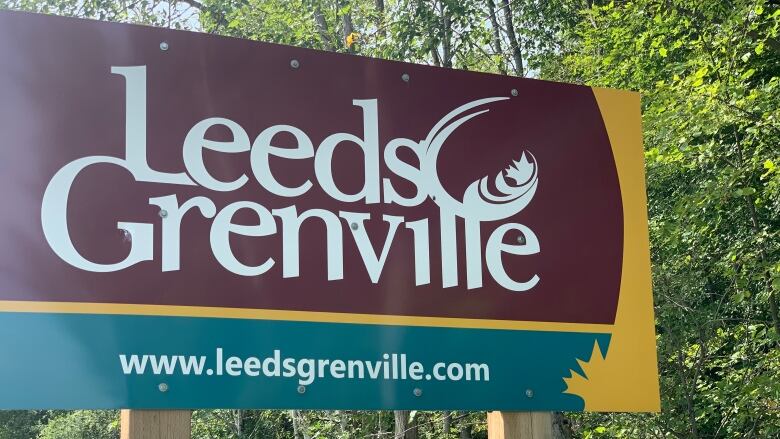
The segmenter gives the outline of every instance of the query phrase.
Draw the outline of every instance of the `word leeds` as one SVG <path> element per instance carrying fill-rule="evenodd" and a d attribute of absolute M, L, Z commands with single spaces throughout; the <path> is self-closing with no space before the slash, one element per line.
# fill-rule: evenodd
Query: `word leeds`
<path fill-rule="evenodd" d="M 344 228 L 350 232 L 372 282 L 377 283 L 396 234 L 411 233 L 414 244 L 415 284 L 430 284 L 429 226 L 427 217 L 408 222 L 403 216 L 383 215 L 382 219 L 389 227 L 378 255 L 363 225 L 371 214 L 348 211 L 333 212 L 323 209 L 298 210 L 294 200 L 314 188 L 314 181 L 306 180 L 294 187 L 283 185 L 275 177 L 269 163 L 270 157 L 292 160 L 313 160 L 315 182 L 328 197 L 343 203 L 384 203 L 410 207 L 419 205 L 429 199 L 439 207 L 441 237 L 442 287 L 458 285 L 456 250 L 456 216 L 465 219 L 466 282 L 469 289 L 482 287 L 482 242 L 479 223 L 505 220 L 523 210 L 532 199 L 538 185 L 538 167 L 533 154 L 525 152 L 505 170 L 498 173 L 491 184 L 487 176 L 472 183 L 458 200 L 444 189 L 437 171 L 437 159 L 446 139 L 462 124 L 489 111 L 485 106 L 509 97 L 490 97 L 469 102 L 453 110 L 435 124 L 425 139 L 418 141 L 402 138 L 390 140 L 381 152 L 379 147 L 377 99 L 352 100 L 363 112 L 363 137 L 347 133 L 335 133 L 325 138 L 315 149 L 311 139 L 301 129 L 288 125 L 275 125 L 263 130 L 252 142 L 244 128 L 230 119 L 214 117 L 197 122 L 184 137 L 182 157 L 187 173 L 169 173 L 153 170 L 146 160 L 146 66 L 128 67 L 112 67 L 111 72 L 126 79 L 125 157 L 91 156 L 75 160 L 62 167 L 50 180 L 42 200 L 41 221 L 48 244 L 60 258 L 77 268 L 94 272 L 114 272 L 154 258 L 153 242 L 155 223 L 117 222 L 118 228 L 132 237 L 129 253 L 122 261 L 110 265 L 91 261 L 77 251 L 69 235 L 67 220 L 68 197 L 72 184 L 82 170 L 94 164 L 110 164 L 125 169 L 136 181 L 168 185 L 197 185 L 213 191 L 230 192 L 250 184 L 248 175 L 242 175 L 232 181 L 220 181 L 210 173 L 203 160 L 204 149 L 225 154 L 248 153 L 253 177 L 263 189 L 277 196 L 292 199 L 287 207 L 270 209 L 253 201 L 237 201 L 221 208 L 205 195 L 179 201 L 175 194 L 149 199 L 149 204 L 160 207 L 162 243 L 161 270 L 168 271 L 180 270 L 180 226 L 183 216 L 191 209 L 212 220 L 209 239 L 214 258 L 227 270 L 240 276 L 261 276 L 278 262 L 270 257 L 259 265 L 247 265 L 238 260 L 230 247 L 230 234 L 259 237 L 280 233 L 283 240 L 281 261 L 282 275 L 286 278 L 299 276 L 299 232 L 302 222 L 315 217 L 324 223 L 327 249 L 327 279 L 343 279 Z M 514 291 L 526 291 L 538 284 L 539 276 L 533 275 L 528 279 L 511 279 L 502 264 L 502 254 L 531 255 L 540 252 L 539 240 L 531 229 L 521 224 L 504 222 L 491 233 L 484 247 L 484 258 L 490 274 L 502 287 Z M 348 142 L 358 145 L 362 151 L 365 175 L 362 188 L 357 193 L 346 193 L 335 184 L 331 163 L 336 149 Z M 406 198 L 395 190 L 390 178 L 380 178 L 380 158 L 390 172 L 414 185 L 417 194 Z M 254 226 L 233 223 L 234 214 L 243 209 L 254 211 L 260 220 Z M 216 125 L 232 134 L 231 141 L 208 140 L 207 131 Z M 296 147 L 274 147 L 274 137 L 281 133 L 295 137 Z M 410 150 L 420 162 L 416 167 L 400 159 L 397 152 L 402 148 Z"/>

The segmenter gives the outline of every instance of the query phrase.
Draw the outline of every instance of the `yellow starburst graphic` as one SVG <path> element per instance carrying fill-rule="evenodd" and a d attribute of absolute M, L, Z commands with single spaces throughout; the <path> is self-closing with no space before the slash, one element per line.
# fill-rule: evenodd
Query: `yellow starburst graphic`
<path fill-rule="evenodd" d="M 571 376 L 562 378 L 568 387 L 563 393 L 579 396 L 585 400 L 585 411 L 592 410 L 593 406 L 599 406 L 605 388 L 612 387 L 607 384 L 614 380 L 610 373 L 610 370 L 606 363 L 606 357 L 602 352 L 600 347 L 598 341 L 594 341 L 594 347 L 590 358 L 587 362 L 577 358 L 577 361 L 582 370 L 584 375 L 579 374 L 575 371 L 570 369 Z"/>

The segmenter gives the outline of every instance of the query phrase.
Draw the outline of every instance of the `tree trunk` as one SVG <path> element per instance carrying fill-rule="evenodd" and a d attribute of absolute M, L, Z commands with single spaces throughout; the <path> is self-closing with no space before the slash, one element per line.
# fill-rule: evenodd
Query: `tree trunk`
<path fill-rule="evenodd" d="M 297 439 L 311 439 L 308 430 L 305 420 L 300 410 L 291 410 L 290 413 L 293 423 L 294 437 Z"/>
<path fill-rule="evenodd" d="M 324 45 L 327 50 L 336 50 L 331 40 L 326 20 L 319 3 L 315 2 L 313 12 L 315 20 L 315 26 L 319 35 Z"/>
<path fill-rule="evenodd" d="M 406 410 L 396 410 L 392 413 L 394 413 L 395 426 L 394 431 L 394 439 L 405 439 L 408 428 L 408 424 L 410 411 Z"/>
<path fill-rule="evenodd" d="M 410 421 L 410 416 L 411 412 L 408 410 L 397 410 L 393 412 L 395 421 L 394 435 L 394 439 L 418 439 L 418 427 L 416 419 Z"/>
<path fill-rule="evenodd" d="M 437 49 L 433 46 L 430 50 L 434 66 L 440 67 L 441 63 L 439 55 Z"/>
<path fill-rule="evenodd" d="M 384 0 L 375 0 L 375 6 L 377 13 L 377 20 L 376 24 L 377 28 L 377 33 L 380 38 L 384 40 L 386 33 L 384 20 L 385 16 L 385 4 Z"/>
<path fill-rule="evenodd" d="M 446 411 L 445 413 L 444 411 L 443 424 L 443 432 L 444 438 L 449 438 L 449 434 L 451 425 L 452 417 L 452 412 L 448 411 Z"/>
<path fill-rule="evenodd" d="M 500 31 L 500 29 L 495 11 L 495 4 L 494 0 L 487 0 L 489 17 L 493 35 L 493 48 L 495 53 L 501 55 L 498 64 L 499 73 L 506 75 L 507 73 L 502 46 Z"/>
<path fill-rule="evenodd" d="M 352 44 L 348 44 L 347 40 L 349 36 L 353 33 L 354 29 L 352 20 L 351 16 L 351 12 L 348 12 L 342 16 L 342 43 L 349 53 L 354 53 L 355 51 Z M 339 6 L 344 6 L 346 2 L 343 1 L 339 2 Z"/>
<path fill-rule="evenodd" d="M 459 419 L 458 422 L 460 426 L 460 439 L 472 439 L 471 431 L 471 427 L 468 423 L 466 418 L 467 412 L 463 411 L 459 411 L 458 414 Z"/>
<path fill-rule="evenodd" d="M 509 41 L 513 59 L 514 61 L 516 74 L 519 76 L 524 76 L 524 69 L 522 53 L 515 31 L 513 21 L 513 17 L 509 2 L 508 0 L 502 0 L 502 7 L 506 24 L 506 31 Z"/>
<path fill-rule="evenodd" d="M 553 424 L 552 429 L 553 435 L 553 439 L 572 439 L 573 433 L 570 422 L 566 417 L 564 413 L 558 412 L 554 412 L 552 418 Z"/>
<path fill-rule="evenodd" d="M 242 437 L 243 431 L 243 418 L 244 412 L 241 410 L 233 410 L 234 420 L 234 426 L 235 432 L 237 437 Z"/>
<path fill-rule="evenodd" d="M 338 414 L 340 429 L 341 438 L 342 437 L 346 437 L 347 431 L 348 416 L 349 416 L 348 412 L 344 411 L 339 411 Z"/>
<path fill-rule="evenodd" d="M 451 18 L 448 11 L 447 11 L 443 1 L 438 1 L 441 15 L 442 54 L 441 65 L 447 68 L 452 68 L 452 60 L 453 56 L 451 48 L 451 29 L 452 27 Z"/>
<path fill-rule="evenodd" d="M 293 437 L 296 439 L 302 439 L 301 436 L 300 431 L 296 417 L 296 411 L 294 410 L 289 410 L 289 415 L 292 421 L 293 429 Z"/>
<path fill-rule="evenodd" d="M 377 411 L 377 437 L 381 439 L 385 437 L 385 433 L 384 428 L 382 423 L 383 411 Z"/>

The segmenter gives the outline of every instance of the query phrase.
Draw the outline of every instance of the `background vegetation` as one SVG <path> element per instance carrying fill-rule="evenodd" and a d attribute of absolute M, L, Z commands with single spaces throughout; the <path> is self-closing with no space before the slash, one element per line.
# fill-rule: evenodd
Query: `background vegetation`
<path fill-rule="evenodd" d="M 777 296 L 780 292 L 780 51 L 780 9 L 778 0 L 646 0 L 624 1 L 570 0 L 245 0 L 154 1 L 64 0 L 60 1 L 0 0 L 0 7 L 117 21 L 144 23 L 418 63 L 635 90 L 642 92 L 659 359 L 663 411 L 659 414 L 569 414 L 557 417 L 558 434 L 564 437 L 687 438 L 780 438 L 780 321 Z M 485 438 L 484 413 L 440 412 L 394 412 L 244 411 L 195 411 L 193 419 L 194 438 L 436 437 Z M 72 411 L 0 412 L 0 438 L 118 438 L 117 412 Z"/>

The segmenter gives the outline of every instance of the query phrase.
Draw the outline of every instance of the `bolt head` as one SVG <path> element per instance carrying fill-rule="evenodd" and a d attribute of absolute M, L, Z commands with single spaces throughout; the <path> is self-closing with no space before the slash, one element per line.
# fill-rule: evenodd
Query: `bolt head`
<path fill-rule="evenodd" d="M 168 216 L 168 212 L 166 210 L 162 209 L 158 212 L 158 213 L 161 218 L 166 218 Z"/>
<path fill-rule="evenodd" d="M 296 59 L 292 59 L 290 62 L 290 64 L 291 68 L 296 69 L 298 69 L 300 66 L 300 62 Z"/>
<path fill-rule="evenodd" d="M 297 388 L 297 392 L 300 394 L 304 394 L 306 391 L 306 386 L 302 385 L 299 385 Z"/>
<path fill-rule="evenodd" d="M 166 51 L 169 49 L 169 45 L 167 42 L 163 41 L 164 42 L 161 42 L 159 46 L 161 51 Z"/>
<path fill-rule="evenodd" d="M 523 245 L 525 245 L 527 241 L 526 242 L 526 237 L 521 233 L 517 238 L 517 240 L 518 244 Z"/>
<path fill-rule="evenodd" d="M 511 88 L 511 95 L 517 97 L 519 93 L 518 90 L 513 88 L 512 90 Z"/>
<path fill-rule="evenodd" d="M 169 389 L 169 387 L 167 383 L 160 383 L 158 386 L 158 390 L 163 393 L 167 392 Z"/>
<path fill-rule="evenodd" d="M 405 82 L 409 82 L 410 80 L 410 75 L 406 73 L 404 73 L 401 75 L 401 79 Z"/>
<path fill-rule="evenodd" d="M 351 227 L 353 230 L 357 230 L 359 226 L 358 225 L 357 223 L 353 222 L 352 224 L 351 222 Z"/>
<path fill-rule="evenodd" d="M 528 398 L 533 398 L 534 394 L 533 390 L 529 389 L 526 389 L 525 393 Z"/>
<path fill-rule="evenodd" d="M 414 396 L 419 397 L 421 396 L 423 392 L 422 391 L 420 388 L 415 388 L 413 391 Z"/>

